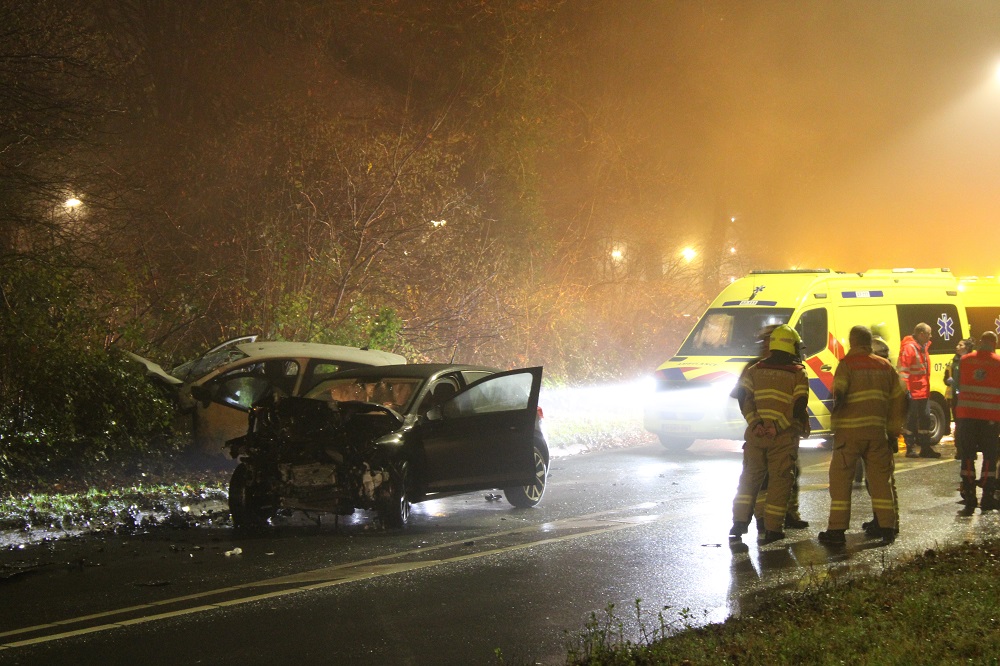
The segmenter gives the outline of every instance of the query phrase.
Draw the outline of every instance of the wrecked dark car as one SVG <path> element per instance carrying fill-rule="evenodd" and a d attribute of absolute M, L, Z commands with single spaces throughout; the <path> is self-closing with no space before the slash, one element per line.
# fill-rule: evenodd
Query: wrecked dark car
<path fill-rule="evenodd" d="M 358 509 L 374 510 L 386 527 L 402 527 L 407 523 L 411 504 L 458 493 L 499 489 L 514 507 L 532 507 L 540 501 L 545 488 L 549 459 L 538 404 L 542 367 L 502 372 L 486 367 L 447 364 L 410 364 L 356 369 L 342 372 L 322 381 L 302 397 L 271 396 L 251 408 L 249 434 L 226 442 L 232 456 L 241 459 L 231 479 L 229 503 L 235 527 L 263 527 L 281 509 L 349 515 Z"/>

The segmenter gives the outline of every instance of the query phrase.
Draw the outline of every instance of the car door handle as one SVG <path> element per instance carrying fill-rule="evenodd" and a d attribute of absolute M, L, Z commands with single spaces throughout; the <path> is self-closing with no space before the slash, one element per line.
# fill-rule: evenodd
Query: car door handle
<path fill-rule="evenodd" d="M 825 364 L 821 366 L 821 370 L 826 371 L 827 371 L 831 370 L 832 366 L 829 365 L 829 364 Z"/>

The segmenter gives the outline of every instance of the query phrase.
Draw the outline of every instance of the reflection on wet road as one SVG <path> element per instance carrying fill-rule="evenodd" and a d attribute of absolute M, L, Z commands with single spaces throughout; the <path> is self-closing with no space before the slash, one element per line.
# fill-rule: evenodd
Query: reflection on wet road
<path fill-rule="evenodd" d="M 282 655 L 278 661 L 349 661 L 353 663 L 493 663 L 494 650 L 547 663 L 563 663 L 567 632 L 578 632 L 591 614 L 614 604 L 619 610 L 633 607 L 637 598 L 650 619 L 661 609 L 667 622 L 713 622 L 751 607 L 757 593 L 766 588 L 802 589 L 826 579 L 871 571 L 929 548 L 1000 534 L 1000 514 L 956 516 L 958 467 L 947 444 L 942 460 L 896 460 L 902 514 L 900 539 L 888 548 L 866 538 L 859 525 L 870 516 L 870 505 L 862 485 L 855 488 L 852 523 L 846 547 L 829 548 L 816 541 L 816 532 L 826 528 L 828 451 L 803 449 L 801 513 L 812 524 L 805 530 L 786 530 L 786 540 L 760 547 L 749 533 L 739 547 L 731 548 L 727 536 L 740 461 L 737 442 L 711 441 L 678 455 L 656 445 L 554 459 L 547 496 L 535 510 L 517 510 L 478 494 L 448 498 L 419 506 L 407 531 L 374 531 L 363 514 L 336 527 L 287 525 L 262 538 L 242 539 L 229 530 L 191 531 L 118 544 L 121 539 L 48 545 L 52 559 L 88 561 L 79 571 L 55 567 L 7 584 L 0 619 L 0 662 L 55 663 L 67 659 L 173 663 L 195 659 L 204 663 L 253 663 L 265 634 L 268 653 Z M 625 630 L 638 634 L 637 620 L 625 618 Z M 238 557 L 222 556 L 238 546 L 244 552 Z"/>

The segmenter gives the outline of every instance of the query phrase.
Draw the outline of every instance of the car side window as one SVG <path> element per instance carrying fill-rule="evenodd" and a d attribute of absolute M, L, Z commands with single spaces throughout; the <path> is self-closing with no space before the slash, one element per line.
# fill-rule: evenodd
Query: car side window
<path fill-rule="evenodd" d="M 421 401 L 418 411 L 420 414 L 424 414 L 433 407 L 440 405 L 453 397 L 458 391 L 458 385 L 455 379 L 449 377 L 445 377 L 437 380 L 429 389 Z"/>
<path fill-rule="evenodd" d="M 362 366 L 355 363 L 331 361 L 332 360 L 312 359 L 306 367 L 306 372 L 304 377 L 300 394 L 304 394 L 310 391 L 320 383 L 328 379 L 337 373 L 345 370 L 357 368 Z"/>
<path fill-rule="evenodd" d="M 456 418 L 484 413 L 521 410 L 527 409 L 530 398 L 533 376 L 529 373 L 518 373 L 487 379 L 442 404 L 442 413 L 447 418 Z"/>
<path fill-rule="evenodd" d="M 216 402 L 247 410 L 271 390 L 283 395 L 291 395 L 298 372 L 298 363 L 291 360 L 271 360 L 263 362 L 246 364 L 222 374 L 210 382 L 214 385 L 213 398 Z"/>

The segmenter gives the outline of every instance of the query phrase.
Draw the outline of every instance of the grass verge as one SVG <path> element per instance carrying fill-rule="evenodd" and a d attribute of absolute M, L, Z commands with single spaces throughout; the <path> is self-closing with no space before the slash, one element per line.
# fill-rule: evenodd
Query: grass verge
<path fill-rule="evenodd" d="M 104 531 L 127 532 L 163 524 L 175 527 L 185 527 L 228 518 L 228 512 L 193 509 L 201 505 L 225 503 L 230 472 L 228 468 L 175 460 L 149 463 L 141 469 L 86 471 L 44 481 L 34 480 L 0 490 L 0 531 L 45 534 L 44 541 L 60 533 L 100 532 Z"/>
<path fill-rule="evenodd" d="M 938 551 L 931 550 L 873 577 L 822 583 L 811 589 L 797 593 L 765 592 L 751 613 L 698 629 L 683 621 L 674 627 L 659 615 L 659 626 L 649 627 L 637 600 L 632 618 L 617 617 L 614 607 L 607 609 L 602 617 L 595 614 L 569 650 L 566 664 L 585 665 L 712 664 L 1000 664 L 1000 541 L 995 540 Z M 628 639 L 626 627 L 636 626 L 636 619 L 641 627 L 639 640 Z"/>

